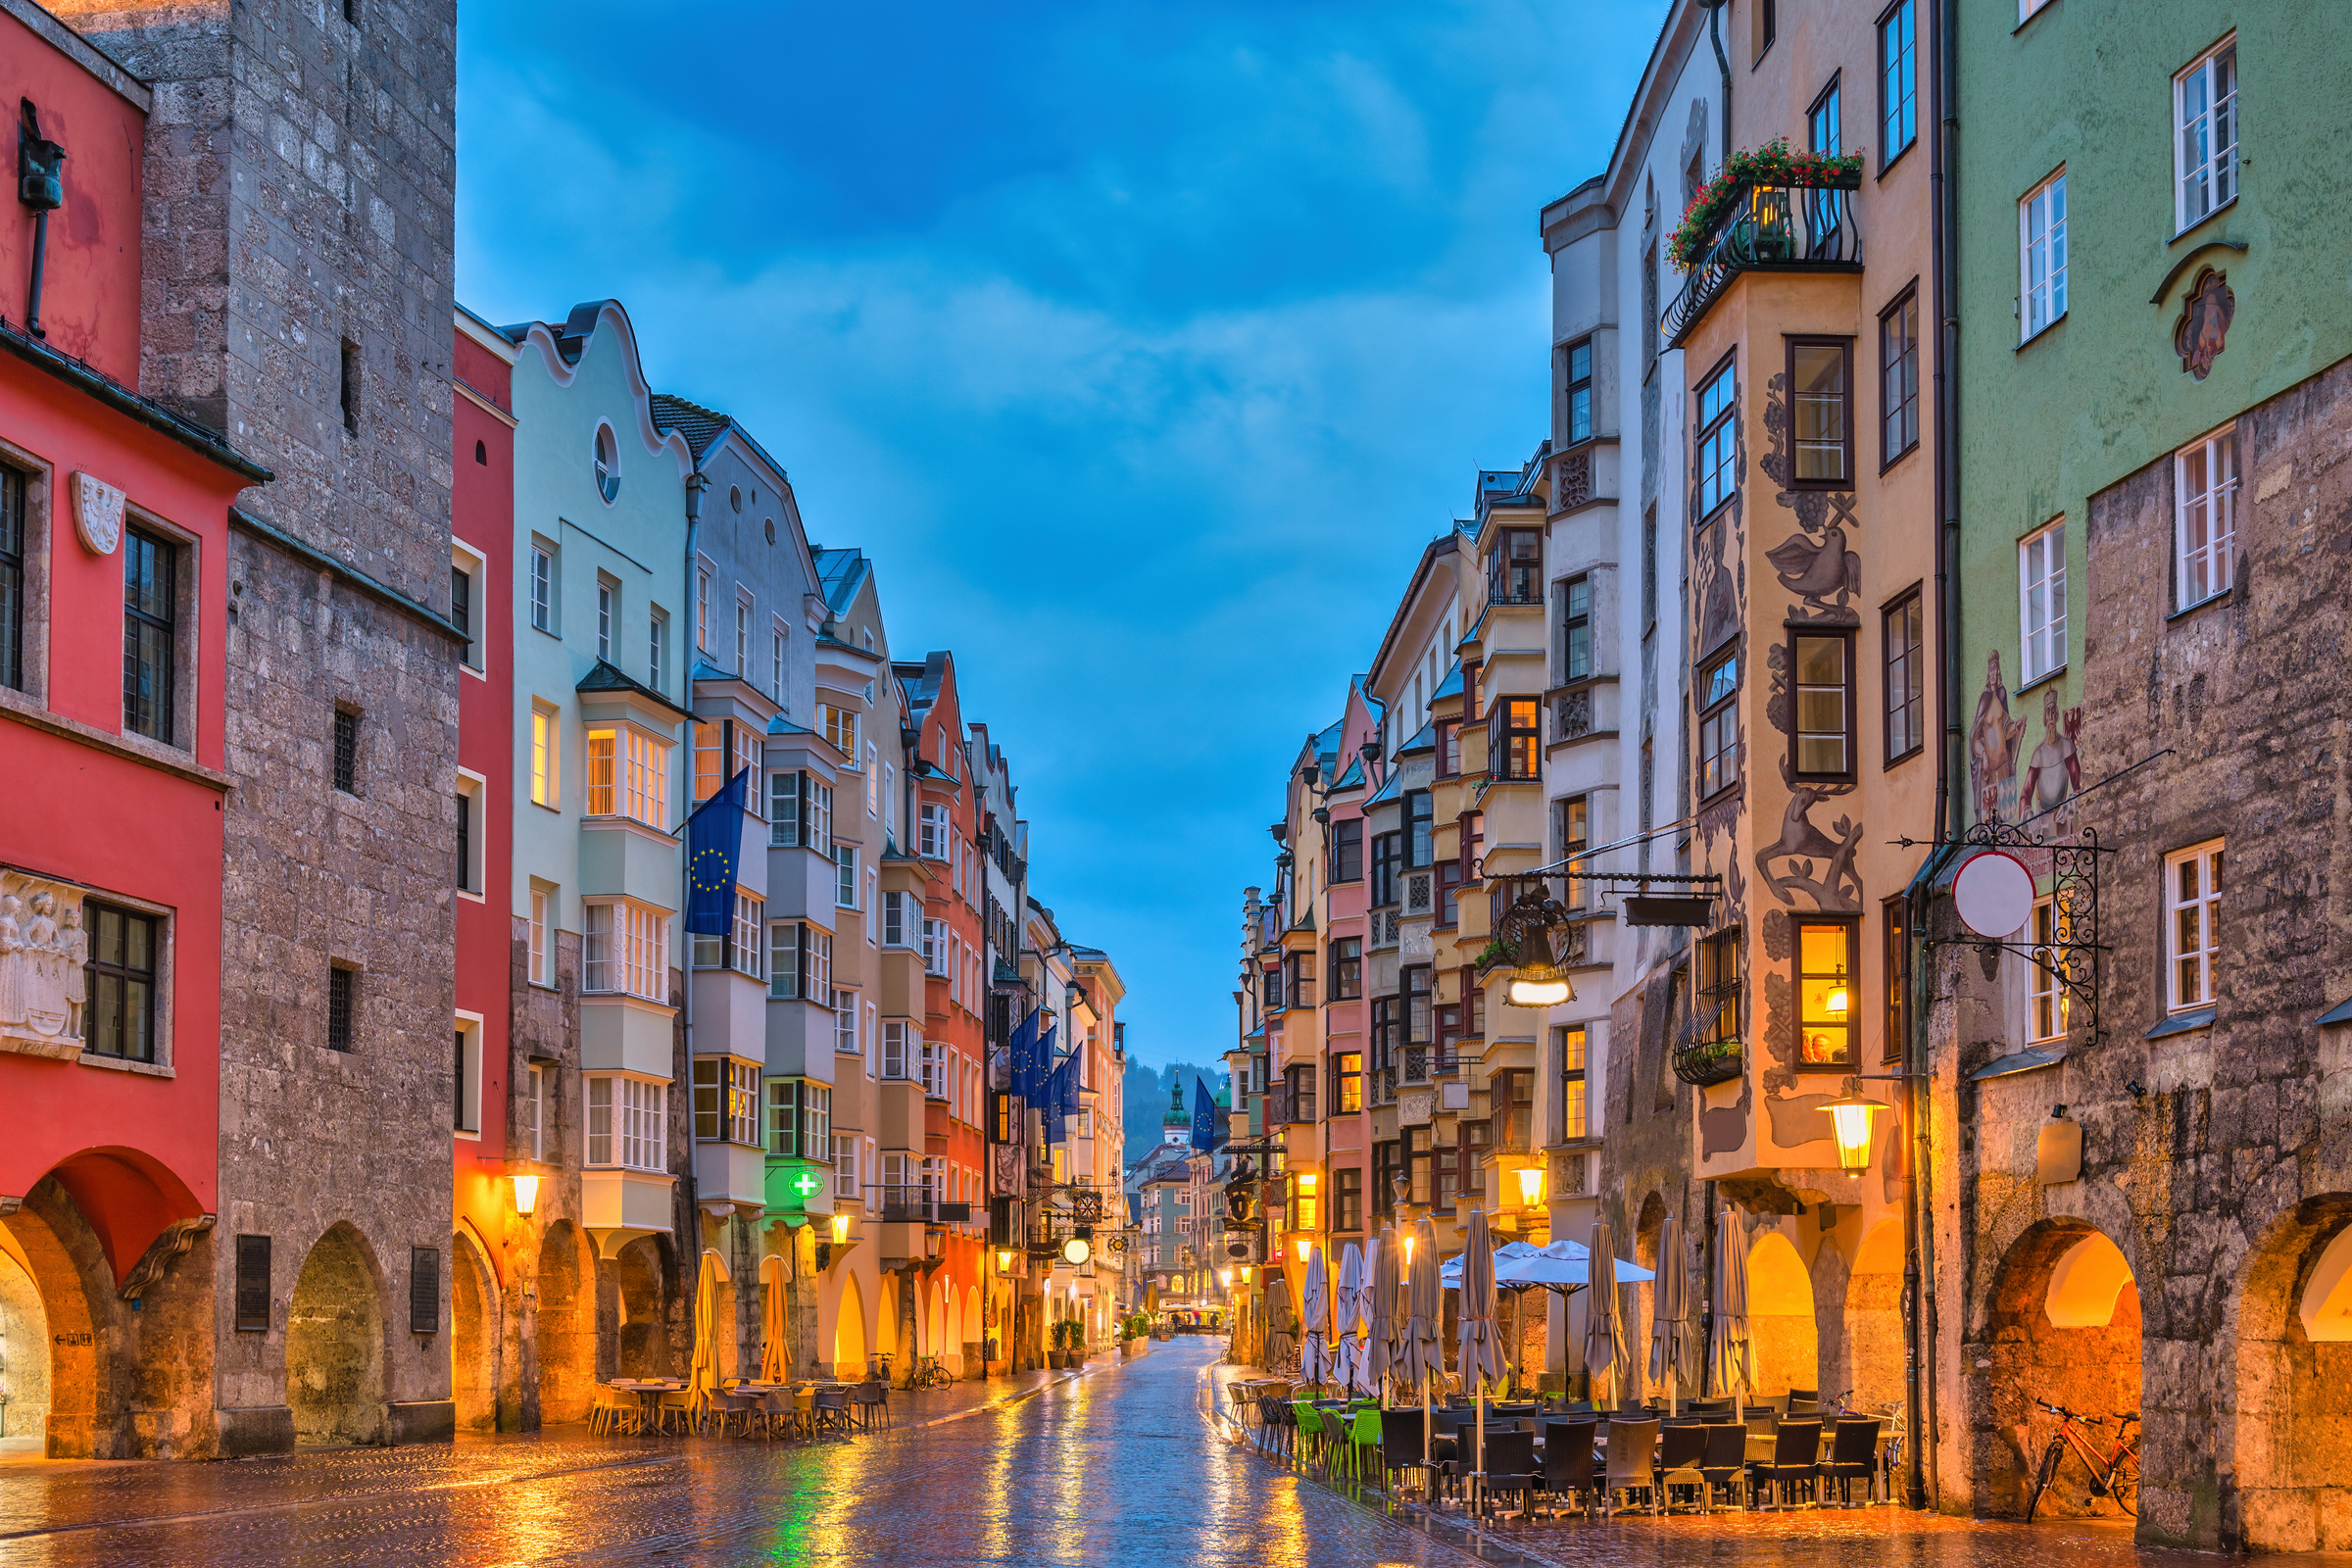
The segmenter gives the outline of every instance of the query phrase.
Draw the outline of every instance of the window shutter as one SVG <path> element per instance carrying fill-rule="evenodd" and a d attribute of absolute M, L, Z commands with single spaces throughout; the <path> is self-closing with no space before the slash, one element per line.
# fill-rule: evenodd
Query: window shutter
<path fill-rule="evenodd" d="M 437 1249 L 412 1247 L 410 1295 L 411 1333 L 430 1335 L 439 1332 L 440 1302 Z"/>
<path fill-rule="evenodd" d="M 267 1332 L 271 1327 L 271 1298 L 270 1285 L 271 1238 L 267 1235 L 239 1235 L 235 1241 L 235 1330 Z"/>

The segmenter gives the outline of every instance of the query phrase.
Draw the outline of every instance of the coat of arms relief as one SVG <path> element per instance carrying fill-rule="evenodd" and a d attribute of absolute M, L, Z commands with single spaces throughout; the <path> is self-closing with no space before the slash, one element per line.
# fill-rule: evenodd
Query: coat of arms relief
<path fill-rule="evenodd" d="M 82 890 L 73 885 L 11 873 L 0 881 L 0 1050 L 72 1060 L 82 1052 L 88 936 L 83 928 Z"/>

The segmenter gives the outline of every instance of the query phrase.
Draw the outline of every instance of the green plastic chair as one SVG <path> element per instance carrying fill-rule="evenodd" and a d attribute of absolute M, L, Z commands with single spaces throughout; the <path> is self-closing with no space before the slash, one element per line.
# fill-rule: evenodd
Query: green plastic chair
<path fill-rule="evenodd" d="M 1297 1456 L 1302 1463 L 1312 1458 L 1320 1465 L 1322 1450 L 1327 1433 L 1321 1413 L 1310 1400 L 1296 1400 L 1293 1404 L 1297 1419 L 1298 1441 Z"/>
<path fill-rule="evenodd" d="M 1363 1482 L 1368 1466 L 1374 1462 L 1384 1441 L 1381 1413 L 1376 1402 L 1355 1407 L 1347 1432 L 1347 1448 L 1346 1457 L 1350 1475 L 1359 1485 Z"/>

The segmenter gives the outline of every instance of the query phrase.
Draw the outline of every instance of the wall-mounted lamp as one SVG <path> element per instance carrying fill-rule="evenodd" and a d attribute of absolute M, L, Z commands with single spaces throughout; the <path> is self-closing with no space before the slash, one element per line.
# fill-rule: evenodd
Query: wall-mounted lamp
<path fill-rule="evenodd" d="M 998 1250 L 997 1254 L 998 1265 L 1000 1273 L 1009 1273 L 1011 1264 L 1012 1254 L 1009 1250 Z"/>
<path fill-rule="evenodd" d="M 1317 1173 L 1311 1172 L 1299 1172 L 1297 1178 L 1299 1189 L 1302 1193 L 1312 1193 L 1316 1190 L 1317 1180 Z"/>
<path fill-rule="evenodd" d="M 513 1177 L 514 1199 L 516 1214 L 526 1218 L 533 1214 L 540 1178 L 534 1174 L 517 1174 Z"/>
<path fill-rule="evenodd" d="M 1524 1205 L 1530 1207 L 1538 1206 L 1542 1200 L 1544 1178 L 1544 1170 L 1539 1165 L 1529 1165 L 1519 1169 L 1516 1174 Z"/>
<path fill-rule="evenodd" d="M 1220 1284 L 1226 1288 L 1230 1289 L 1234 1282 L 1234 1270 L 1227 1268 L 1219 1271 Z"/>
<path fill-rule="evenodd" d="M 1527 1008 L 1547 1007 L 1575 1000 L 1575 993 L 1566 975 L 1556 967 L 1553 959 L 1548 913 L 1541 900 L 1530 900 L 1505 916 L 1517 915 L 1522 928 L 1518 940 L 1515 972 L 1505 992 L 1509 1004 Z"/>
<path fill-rule="evenodd" d="M 846 1243 L 849 1239 L 851 1216 L 846 1213 L 835 1213 L 831 1218 L 831 1239 L 837 1245 Z"/>
<path fill-rule="evenodd" d="M 1296 1243 L 1296 1250 L 1298 1260 L 1302 1265 L 1307 1262 L 1311 1246 L 1310 1241 L 1304 1237 L 1299 1237 Z"/>
<path fill-rule="evenodd" d="M 1874 1114 L 1887 1108 L 1881 1103 L 1850 1094 L 1822 1106 L 1831 1116 L 1841 1168 L 1848 1174 L 1860 1175 L 1868 1169 Z"/>
<path fill-rule="evenodd" d="M 1247 1284 L 1250 1282 L 1252 1275 L 1252 1269 L 1249 1266 L 1244 1266 L 1240 1271 L 1243 1282 Z"/>

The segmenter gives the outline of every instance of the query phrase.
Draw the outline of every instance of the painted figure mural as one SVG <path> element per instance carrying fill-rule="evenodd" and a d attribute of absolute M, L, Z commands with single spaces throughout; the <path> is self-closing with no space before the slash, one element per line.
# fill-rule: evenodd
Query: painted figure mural
<path fill-rule="evenodd" d="M 1972 794 L 1979 822 L 2015 820 L 2017 792 L 2016 770 L 2026 721 L 2012 718 L 2008 691 L 2003 678 L 1999 652 L 1988 655 L 1985 685 L 1980 695 L 1969 740 Z"/>

